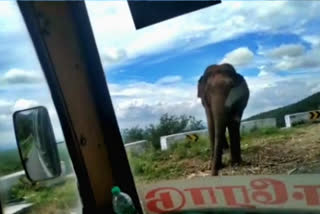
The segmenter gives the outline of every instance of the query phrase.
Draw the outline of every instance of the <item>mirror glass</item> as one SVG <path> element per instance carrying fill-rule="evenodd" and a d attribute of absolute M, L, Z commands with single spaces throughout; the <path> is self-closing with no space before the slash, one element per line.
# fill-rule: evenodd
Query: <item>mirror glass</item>
<path fill-rule="evenodd" d="M 14 115 L 14 119 L 15 133 L 19 150 L 20 156 L 26 172 L 27 177 L 32 181 L 37 181 L 44 180 L 56 177 L 60 175 L 61 171 L 60 161 L 57 148 L 57 144 L 54 135 L 48 112 L 46 108 L 42 107 L 38 107 L 15 112 Z"/>

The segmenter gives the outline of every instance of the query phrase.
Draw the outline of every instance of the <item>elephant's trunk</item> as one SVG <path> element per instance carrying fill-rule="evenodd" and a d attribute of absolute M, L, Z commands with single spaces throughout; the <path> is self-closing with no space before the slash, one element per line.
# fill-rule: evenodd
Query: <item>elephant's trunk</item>
<path fill-rule="evenodd" d="M 212 160 L 212 174 L 214 175 L 218 175 L 218 171 L 222 166 L 222 162 L 223 146 L 225 142 L 225 134 L 227 122 L 227 117 L 225 105 L 226 99 L 226 93 L 228 93 L 228 90 L 223 90 L 225 91 L 220 91 L 220 93 L 214 93 L 211 100 L 211 106 L 214 106 L 211 109 L 213 117 L 214 129 L 214 142 L 213 148 L 214 148 Z"/>

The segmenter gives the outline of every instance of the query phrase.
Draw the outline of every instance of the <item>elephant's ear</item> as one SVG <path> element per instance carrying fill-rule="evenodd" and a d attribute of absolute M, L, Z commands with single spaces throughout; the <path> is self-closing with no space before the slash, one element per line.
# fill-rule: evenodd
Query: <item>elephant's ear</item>
<path fill-rule="evenodd" d="M 202 75 L 198 81 L 198 92 L 197 96 L 201 98 L 202 98 L 204 94 L 204 90 L 205 84 L 204 78 Z"/>

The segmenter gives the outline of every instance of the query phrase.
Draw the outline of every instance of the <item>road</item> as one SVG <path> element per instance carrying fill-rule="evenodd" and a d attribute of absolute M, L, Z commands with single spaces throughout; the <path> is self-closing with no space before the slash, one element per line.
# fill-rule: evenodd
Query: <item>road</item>
<path fill-rule="evenodd" d="M 4 214 L 15 214 L 19 213 L 24 210 L 32 206 L 32 203 L 27 203 L 21 202 L 23 203 L 19 203 L 8 205 L 4 208 Z"/>
<path fill-rule="evenodd" d="M 32 146 L 29 156 L 28 154 L 28 159 L 26 162 L 26 166 L 28 173 L 32 180 L 41 180 L 47 178 L 48 176 L 52 177 L 46 173 L 46 167 L 42 161 L 41 162 L 41 157 L 34 143 Z"/>

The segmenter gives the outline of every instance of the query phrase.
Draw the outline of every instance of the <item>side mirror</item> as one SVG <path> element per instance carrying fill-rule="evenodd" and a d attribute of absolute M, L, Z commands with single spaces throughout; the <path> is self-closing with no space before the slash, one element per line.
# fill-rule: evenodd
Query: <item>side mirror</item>
<path fill-rule="evenodd" d="M 61 174 L 60 158 L 59 157 L 57 146 L 49 116 L 47 109 L 44 107 L 37 107 L 14 112 L 13 118 L 15 134 L 21 160 L 28 179 L 32 181 L 38 181 L 50 179 L 57 177 Z"/>

